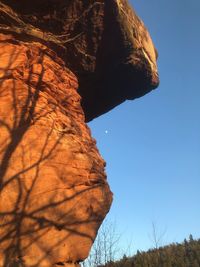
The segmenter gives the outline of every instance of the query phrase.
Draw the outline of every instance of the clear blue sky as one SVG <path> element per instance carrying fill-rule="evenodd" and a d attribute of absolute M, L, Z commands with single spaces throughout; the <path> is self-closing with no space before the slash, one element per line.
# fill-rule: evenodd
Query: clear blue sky
<path fill-rule="evenodd" d="M 110 112 L 92 121 L 89 125 L 92 130 L 92 135 L 96 138 L 98 147 L 107 164 L 108 181 L 114 194 L 114 201 L 108 219 L 116 221 L 118 231 L 123 234 L 120 246 L 125 249 L 127 245 L 131 240 L 133 250 L 145 250 L 154 246 L 149 236 L 152 232 L 152 222 L 156 223 L 158 233 L 166 231 L 163 240 L 163 244 L 174 242 L 180 242 L 191 234 L 196 238 L 200 238 L 200 84 L 200 0 L 135 0 L 131 2 L 138 14 L 142 19 L 149 30 L 159 54 L 159 59 L 158 63 L 161 82 L 159 88 L 143 97 L 133 101 L 127 101 Z"/>

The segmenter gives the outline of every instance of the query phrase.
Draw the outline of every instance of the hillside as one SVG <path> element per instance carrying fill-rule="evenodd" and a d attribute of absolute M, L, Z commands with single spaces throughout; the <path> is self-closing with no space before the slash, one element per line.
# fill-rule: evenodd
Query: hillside
<path fill-rule="evenodd" d="M 147 252 L 142 252 L 138 251 L 136 255 L 132 257 L 128 257 L 124 256 L 121 260 L 115 262 L 109 263 L 100 267 L 200 267 L 200 239 L 196 240 L 193 239 L 192 235 L 190 235 L 189 240 L 185 239 L 183 243 L 179 244 L 180 243 L 173 243 L 169 245 L 155 249 L 148 250 Z"/>

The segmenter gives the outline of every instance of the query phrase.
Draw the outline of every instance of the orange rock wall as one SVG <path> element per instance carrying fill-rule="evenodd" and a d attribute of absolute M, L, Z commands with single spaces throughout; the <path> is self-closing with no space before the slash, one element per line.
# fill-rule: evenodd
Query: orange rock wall
<path fill-rule="evenodd" d="M 84 121 L 84 116 L 80 103 L 80 97 L 77 92 L 78 84 L 76 77 L 50 49 L 40 43 L 34 42 L 28 43 L 16 40 L 10 35 L 0 34 L 0 41 L 0 189 L 0 266 L 13 266 L 17 264 L 24 266 L 34 266 L 43 267 L 54 266 L 58 263 L 75 265 L 87 257 L 97 231 L 112 202 L 112 194 L 107 183 L 104 169 L 105 163 L 99 154 L 94 140 L 91 136 L 90 131 Z"/>

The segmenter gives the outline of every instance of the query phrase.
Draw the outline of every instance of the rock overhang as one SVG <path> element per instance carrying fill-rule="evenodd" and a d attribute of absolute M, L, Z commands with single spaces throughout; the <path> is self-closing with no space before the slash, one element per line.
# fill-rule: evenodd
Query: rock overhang
<path fill-rule="evenodd" d="M 1 166 L 0 171 L 0 181 L 3 185 L 0 196 L 1 215 L 7 223 L 0 224 L 0 236 L 5 236 L 5 243 L 0 242 L 0 265 L 5 265 L 1 262 L 16 262 L 23 261 L 23 266 L 52 266 L 52 262 L 75 266 L 87 256 L 101 223 L 109 210 L 112 200 L 112 194 L 106 179 L 105 164 L 99 153 L 95 142 L 85 121 L 89 121 L 112 109 L 127 99 L 132 99 L 142 96 L 158 86 L 159 81 L 156 62 L 157 54 L 150 36 L 143 23 L 137 16 L 126 0 L 48 0 L 22 1 L 4 0 L 0 2 L 0 28 L 1 62 L 1 90 L 7 93 L 1 95 L 1 142 L 3 146 L 0 155 Z M 9 205 L 13 207 L 13 212 L 6 213 Z M 33 207 L 36 216 L 30 217 Z M 18 232 L 18 226 L 26 231 Z M 48 227 L 44 235 L 39 233 Z M 82 99 L 82 109 L 80 103 L 80 95 Z M 27 206 L 26 213 L 22 208 Z M 4 184 L 9 184 L 8 190 Z M 41 197 L 35 197 L 39 192 Z M 23 193 L 19 188 L 24 188 Z M 40 246 L 40 242 L 46 246 Z M 12 134 L 7 130 L 11 129 Z"/>
<path fill-rule="evenodd" d="M 107 1 L 103 0 L 98 1 L 90 0 L 81 1 L 79 0 L 70 1 L 62 0 L 57 1 L 53 0 L 49 1 L 45 0 L 41 1 L 22 1 L 18 2 L 10 0 L 4 0 L 1 2 L 12 8 L 17 15 L 14 19 L 11 15 L 9 26 L 16 25 L 16 20 L 18 20 L 18 27 L 24 28 L 15 33 L 26 39 L 32 35 L 33 39 L 40 39 L 40 41 L 48 44 L 66 63 L 67 67 L 74 72 L 78 79 L 79 83 L 79 87 L 78 91 L 82 98 L 82 105 L 87 122 L 99 116 L 125 101 L 134 99 L 142 96 L 158 86 L 159 80 L 156 61 L 157 59 L 157 52 L 154 46 L 148 31 L 143 23 L 129 4 L 127 0 L 111 0 Z M 1 24 L 5 22 L 3 18 Z"/>

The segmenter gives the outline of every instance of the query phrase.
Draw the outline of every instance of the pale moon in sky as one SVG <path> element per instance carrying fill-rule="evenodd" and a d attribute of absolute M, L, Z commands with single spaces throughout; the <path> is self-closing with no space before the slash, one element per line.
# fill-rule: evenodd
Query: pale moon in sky
<path fill-rule="evenodd" d="M 108 130 L 105 130 L 106 135 L 108 132 Z"/>

